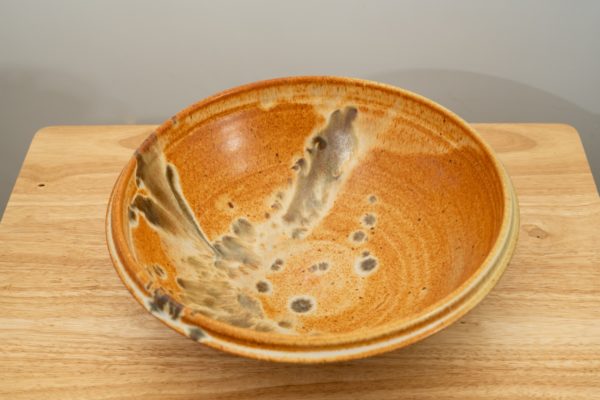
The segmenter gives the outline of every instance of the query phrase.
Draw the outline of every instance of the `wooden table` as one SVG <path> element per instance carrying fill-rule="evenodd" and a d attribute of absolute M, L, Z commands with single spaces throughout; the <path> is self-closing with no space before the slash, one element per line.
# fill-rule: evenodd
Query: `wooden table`
<path fill-rule="evenodd" d="M 365 360 L 318 366 L 282 365 L 243 359 L 206 348 L 168 329 L 136 303 L 116 275 L 105 247 L 104 222 L 106 205 L 112 185 L 134 148 L 153 130 L 152 126 L 47 127 L 36 134 L 5 212 L 0 229 L 0 397 L 4 399 L 202 399 L 399 399 L 477 399 L 553 398 L 576 399 L 600 398 L 600 201 L 576 130 L 564 125 L 482 124 L 475 126 L 496 149 L 513 179 L 520 199 L 522 222 L 519 245 L 513 260 L 499 284 L 477 308 L 453 326 L 413 346 Z"/>

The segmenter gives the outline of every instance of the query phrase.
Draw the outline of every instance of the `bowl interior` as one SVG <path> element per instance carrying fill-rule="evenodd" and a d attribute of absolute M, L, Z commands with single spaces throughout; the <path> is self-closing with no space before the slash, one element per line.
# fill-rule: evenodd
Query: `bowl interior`
<path fill-rule="evenodd" d="M 121 250 L 132 256 L 126 267 L 138 286 L 154 297 L 154 306 L 213 329 L 240 328 L 257 335 L 299 335 L 327 337 L 346 334 L 360 334 L 412 318 L 449 295 L 476 273 L 494 245 L 502 222 L 504 205 L 502 184 L 491 155 L 461 121 L 443 109 L 415 95 L 386 87 L 349 81 L 300 79 L 259 84 L 228 92 L 191 107 L 168 121 L 140 147 L 123 177 L 123 190 L 119 198 L 121 231 L 125 240 Z"/>

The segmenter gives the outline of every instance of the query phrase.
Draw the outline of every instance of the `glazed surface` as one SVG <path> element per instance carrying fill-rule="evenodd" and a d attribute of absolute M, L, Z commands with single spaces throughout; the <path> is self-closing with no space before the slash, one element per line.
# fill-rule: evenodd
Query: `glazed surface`
<path fill-rule="evenodd" d="M 152 308 L 192 322 L 198 315 L 238 328 L 285 335 L 329 336 L 365 332 L 411 318 L 449 295 L 474 275 L 494 245 L 502 223 L 504 203 L 501 181 L 488 154 L 479 141 L 438 110 L 418 100 L 375 88 L 343 84 L 315 85 L 299 82 L 294 85 L 259 87 L 232 98 L 225 96 L 200 109 L 182 111 L 136 152 L 134 171 L 126 182 L 120 226 L 135 263 L 127 266 L 137 285 L 152 299 Z"/>

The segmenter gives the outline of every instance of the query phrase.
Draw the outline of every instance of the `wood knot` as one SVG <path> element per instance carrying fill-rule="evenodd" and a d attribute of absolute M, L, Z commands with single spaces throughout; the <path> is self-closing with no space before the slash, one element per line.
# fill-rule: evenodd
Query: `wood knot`
<path fill-rule="evenodd" d="M 524 225 L 523 227 L 531 238 L 532 237 L 539 239 L 544 239 L 548 237 L 549 236 L 548 232 L 544 231 L 543 229 L 536 225 Z"/>

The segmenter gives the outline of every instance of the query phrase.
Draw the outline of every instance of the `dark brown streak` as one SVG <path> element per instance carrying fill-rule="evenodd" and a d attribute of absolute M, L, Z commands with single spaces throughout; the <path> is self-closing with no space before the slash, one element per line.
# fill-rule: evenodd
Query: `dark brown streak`
<path fill-rule="evenodd" d="M 166 167 L 166 175 L 169 186 L 175 198 L 180 209 L 186 218 L 194 228 L 197 234 L 208 247 L 216 254 L 216 250 L 215 249 L 206 237 L 196 222 L 194 217 L 191 211 L 181 195 L 178 190 L 174 182 L 175 174 L 174 169 L 169 163 Z"/>
<path fill-rule="evenodd" d="M 330 116 L 327 126 L 312 139 L 312 146 L 307 153 L 311 163 L 308 169 L 306 161 L 302 158 L 295 163 L 294 168 L 298 173 L 296 180 L 294 195 L 286 213 L 282 216 L 286 222 L 306 225 L 319 217 L 322 210 L 334 188 L 332 187 L 342 174 L 344 166 L 353 156 L 357 143 L 357 138 L 353 130 L 352 124 L 356 117 L 358 111 L 353 107 L 347 107 L 342 110 L 336 110 Z"/>

